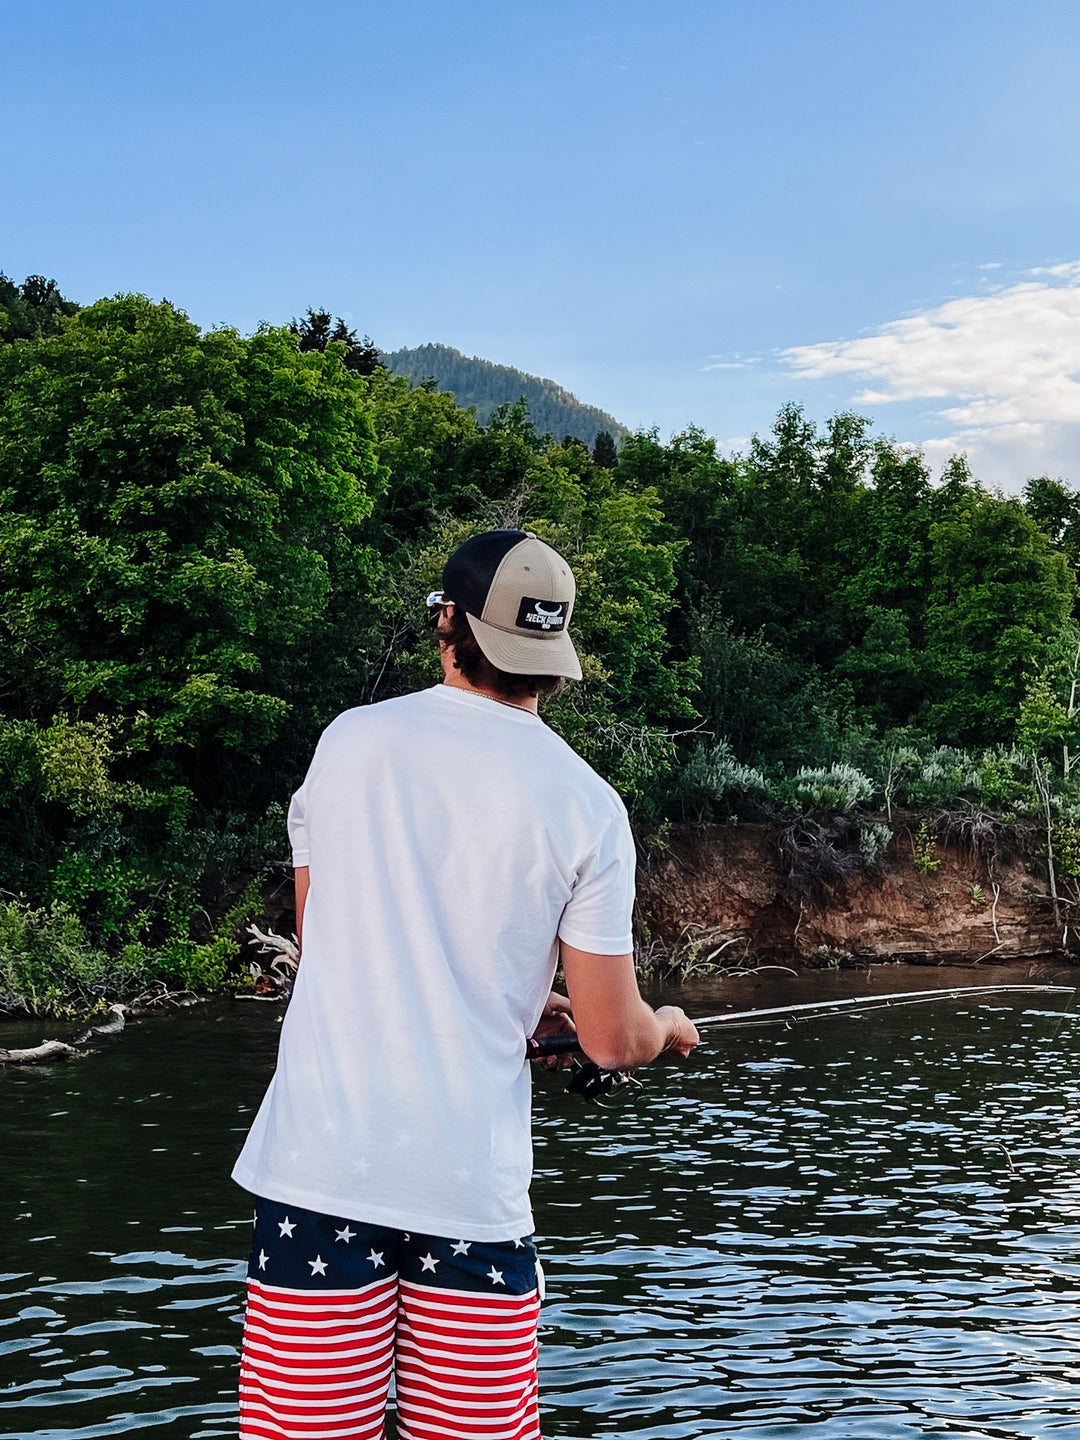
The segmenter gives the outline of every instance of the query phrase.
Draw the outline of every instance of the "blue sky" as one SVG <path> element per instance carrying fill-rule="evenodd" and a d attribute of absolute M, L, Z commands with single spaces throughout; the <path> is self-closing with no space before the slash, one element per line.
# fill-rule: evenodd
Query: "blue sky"
<path fill-rule="evenodd" d="M 963 448 L 983 481 L 1013 490 L 1043 471 L 1080 483 L 1080 7 L 1072 0 L 532 0 L 307 0 L 306 4 L 222 0 L 0 3 L 0 119 L 6 139 L 0 267 L 13 278 L 44 272 L 80 301 L 126 289 L 171 299 L 203 326 L 284 323 L 309 305 L 329 307 L 387 349 L 436 341 L 554 379 L 633 426 L 658 426 L 663 437 L 693 422 L 735 449 L 793 399 L 817 420 L 852 406 L 873 417 L 878 431 L 924 446 L 934 465 Z"/>

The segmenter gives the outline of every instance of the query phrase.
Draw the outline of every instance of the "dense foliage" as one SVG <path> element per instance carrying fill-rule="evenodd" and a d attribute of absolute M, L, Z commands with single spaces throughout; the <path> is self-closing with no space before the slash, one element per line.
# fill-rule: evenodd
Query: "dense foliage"
<path fill-rule="evenodd" d="M 844 815 L 850 851 L 873 865 L 895 804 L 965 805 L 1042 814 L 1061 854 L 1080 852 L 1076 701 L 1079 498 L 1062 482 L 1039 477 L 1015 500 L 983 491 L 958 458 L 934 484 L 919 453 L 872 436 L 864 418 L 839 414 L 820 431 L 793 406 L 743 456 L 726 457 L 697 429 L 663 442 L 652 432 L 593 447 L 540 435 L 524 401 L 496 408 L 485 427 L 448 394 L 389 372 L 354 334 L 319 310 L 291 329 L 201 332 L 173 306 L 125 295 L 79 310 L 37 281 L 29 293 L 49 314 L 28 311 L 0 349 L 0 787 L 9 822 L 0 838 L 0 992 L 38 1006 L 108 993 L 156 977 L 215 984 L 235 954 L 234 930 L 263 864 L 286 856 L 283 810 L 321 728 L 336 712 L 430 682 L 438 674 L 422 606 L 451 547 L 478 529 L 506 524 L 532 529 L 566 553 L 580 578 L 575 627 L 586 679 L 546 704 L 546 718 L 620 788 L 645 832 L 673 819 Z"/>

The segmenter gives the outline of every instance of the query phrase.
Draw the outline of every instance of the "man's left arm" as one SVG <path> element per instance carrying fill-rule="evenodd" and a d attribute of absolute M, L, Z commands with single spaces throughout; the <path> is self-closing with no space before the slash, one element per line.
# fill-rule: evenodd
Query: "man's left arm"
<path fill-rule="evenodd" d="M 303 917 L 310 885 L 310 871 L 308 866 L 297 866 L 294 871 L 295 889 L 296 932 L 299 950 L 302 955 L 303 927 Z"/>

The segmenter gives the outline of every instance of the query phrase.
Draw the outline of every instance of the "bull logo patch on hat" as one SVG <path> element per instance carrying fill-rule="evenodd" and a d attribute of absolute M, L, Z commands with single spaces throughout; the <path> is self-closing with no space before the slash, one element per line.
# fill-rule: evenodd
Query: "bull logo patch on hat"
<path fill-rule="evenodd" d="M 532 597 L 522 597 L 515 623 L 518 627 L 543 633 L 560 632 L 565 628 L 569 602 L 537 599 Z"/>

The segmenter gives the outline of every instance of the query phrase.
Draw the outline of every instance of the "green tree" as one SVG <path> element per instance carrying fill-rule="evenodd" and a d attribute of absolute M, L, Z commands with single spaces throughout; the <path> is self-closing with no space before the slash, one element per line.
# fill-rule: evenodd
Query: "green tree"
<path fill-rule="evenodd" d="M 1075 567 L 1080 559 L 1080 497 L 1064 480 L 1042 476 L 1028 479 L 1023 491 L 1023 502 L 1026 510 L 1039 525 L 1055 545 L 1061 548 Z"/>
<path fill-rule="evenodd" d="M 59 333 L 62 327 L 63 317 L 73 315 L 79 308 L 76 303 L 63 297 L 55 281 L 36 275 L 27 276 L 20 286 L 0 271 L 0 342 L 39 338 Z"/>
<path fill-rule="evenodd" d="M 1017 500 L 1001 500 L 952 478 L 951 508 L 931 529 L 933 576 L 926 621 L 926 658 L 937 692 L 925 704 L 925 722 L 934 731 L 957 743 L 993 743 L 1011 738 L 1030 675 L 1040 670 L 1054 655 L 1076 598 L 1076 582 L 1067 561 Z"/>
<path fill-rule="evenodd" d="M 601 468 L 614 469 L 618 462 L 618 452 L 614 438 L 608 430 L 600 430 L 597 434 L 594 442 L 592 454 L 593 463 Z"/>
<path fill-rule="evenodd" d="M 453 396 L 422 384 L 412 385 L 406 377 L 379 370 L 366 380 L 366 397 L 380 463 L 387 470 L 387 482 L 376 499 L 368 530 L 372 544 L 389 556 L 398 546 L 416 544 L 437 521 L 437 516 L 467 510 L 483 502 L 481 489 L 463 464 L 463 457 L 475 448 L 481 434 L 471 414 L 455 406 Z"/>
<path fill-rule="evenodd" d="M 853 695 L 863 712 L 881 731 L 903 723 L 917 712 L 925 690 L 922 662 L 912 643 L 907 615 L 901 608 L 869 607 L 863 614 L 867 627 L 858 643 L 853 645 L 838 658 L 833 674 L 851 681 Z"/>
<path fill-rule="evenodd" d="M 1055 923 L 1060 924 L 1059 901 L 1056 874 L 1053 811 L 1046 753 L 1055 743 L 1065 741 L 1073 727 L 1069 710 L 1055 694 L 1051 676 L 1048 671 L 1043 671 L 1031 681 L 1021 701 L 1016 731 L 1018 744 L 1029 756 L 1036 789 L 1042 806 L 1046 835 L 1046 857 L 1050 895 L 1052 899 Z"/>
<path fill-rule="evenodd" d="M 130 890 L 151 885 L 183 850 L 191 864 L 232 824 L 251 831 L 265 806 L 288 786 L 314 729 L 362 689 L 366 673 L 355 643 L 362 612 L 371 608 L 380 565 L 361 538 L 380 480 L 362 382 L 346 371 L 341 346 L 303 355 L 288 332 L 265 329 L 246 341 L 227 329 L 203 334 L 175 308 L 127 295 L 81 310 L 60 335 L 0 350 L 0 682 L 8 759 L 2 781 L 42 837 L 33 876 L 8 833 L 6 868 L 42 891 L 108 855 L 131 867 Z M 48 778 L 68 751 L 72 780 L 61 787 Z"/>
<path fill-rule="evenodd" d="M 357 375 L 371 375 L 384 367 L 379 351 L 367 334 L 361 340 L 357 331 L 350 329 L 340 317 L 334 324 L 330 312 L 323 310 L 316 311 L 309 307 L 301 321 L 293 320 L 289 328 L 291 333 L 297 337 L 299 350 L 303 353 L 314 351 L 323 353 L 329 344 L 338 344 L 344 347 L 344 364 L 346 369 Z"/>

